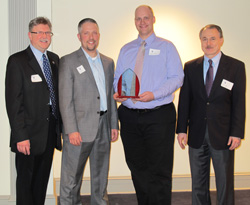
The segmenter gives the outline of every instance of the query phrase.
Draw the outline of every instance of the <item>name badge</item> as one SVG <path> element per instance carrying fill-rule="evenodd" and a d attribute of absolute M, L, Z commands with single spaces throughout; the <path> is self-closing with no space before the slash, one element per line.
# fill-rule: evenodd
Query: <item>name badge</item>
<path fill-rule="evenodd" d="M 159 55 L 160 54 L 160 50 L 156 49 L 150 49 L 149 51 L 149 55 Z"/>
<path fill-rule="evenodd" d="M 229 90 L 232 90 L 232 88 L 234 84 L 234 83 L 231 82 L 227 80 L 223 79 L 221 85 L 223 87 Z"/>
<path fill-rule="evenodd" d="M 31 75 L 31 82 L 35 83 L 38 82 L 42 82 L 42 78 L 37 74 L 33 75 Z"/>
<path fill-rule="evenodd" d="M 85 70 L 83 66 L 82 65 L 76 68 L 80 75 L 81 74 L 84 72 L 85 72 Z"/>

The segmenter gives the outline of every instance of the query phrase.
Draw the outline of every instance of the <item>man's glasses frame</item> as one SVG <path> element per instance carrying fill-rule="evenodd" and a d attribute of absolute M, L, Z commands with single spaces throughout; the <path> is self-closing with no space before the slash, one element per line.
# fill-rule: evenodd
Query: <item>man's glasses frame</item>
<path fill-rule="evenodd" d="M 49 31 L 47 32 L 37 31 L 39 32 L 31 32 L 29 33 L 36 34 L 41 36 L 45 34 L 47 35 L 45 36 L 53 36 L 53 33 Z"/>

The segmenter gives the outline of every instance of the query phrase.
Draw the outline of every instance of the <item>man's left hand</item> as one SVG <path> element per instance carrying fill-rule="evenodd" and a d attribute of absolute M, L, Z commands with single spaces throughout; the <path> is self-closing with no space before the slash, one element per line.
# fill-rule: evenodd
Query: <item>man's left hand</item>
<path fill-rule="evenodd" d="M 116 129 L 111 129 L 111 141 L 113 142 L 117 140 L 118 138 L 118 130 Z"/>
<path fill-rule="evenodd" d="M 230 136 L 228 142 L 227 146 L 228 145 L 232 145 L 229 147 L 229 150 L 233 150 L 240 146 L 241 142 L 241 138 Z"/>
<path fill-rule="evenodd" d="M 152 92 L 148 91 L 145 92 L 139 95 L 139 98 L 135 98 L 135 101 L 145 102 L 149 102 L 153 100 L 154 100 L 154 94 Z"/>

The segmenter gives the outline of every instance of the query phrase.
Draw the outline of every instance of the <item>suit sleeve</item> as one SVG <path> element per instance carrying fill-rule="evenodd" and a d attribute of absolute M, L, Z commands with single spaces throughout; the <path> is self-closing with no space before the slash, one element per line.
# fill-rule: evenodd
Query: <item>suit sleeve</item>
<path fill-rule="evenodd" d="M 111 129 L 119 129 L 118 122 L 117 104 L 115 100 L 113 99 L 114 89 L 112 85 L 111 88 Z M 114 76 L 114 63 L 112 60 L 112 76 Z M 114 79 L 115 78 L 112 78 L 112 82 Z"/>
<path fill-rule="evenodd" d="M 181 88 L 179 96 L 178 113 L 177 128 L 176 133 L 187 133 L 187 129 L 189 120 L 189 110 L 191 98 L 190 87 L 187 65 L 185 63 L 184 70 L 184 76 L 185 74 L 183 85 Z"/>
<path fill-rule="evenodd" d="M 77 121 L 76 119 L 74 102 L 73 98 L 74 94 L 73 91 L 74 81 L 74 77 L 69 66 L 65 57 L 64 57 L 60 59 L 59 72 L 59 101 L 60 111 L 63 123 L 64 130 L 66 134 L 68 134 L 74 132 L 79 132 L 77 125 Z"/>
<path fill-rule="evenodd" d="M 245 102 L 246 82 L 246 78 L 245 67 L 244 63 L 240 62 L 237 66 L 237 72 L 236 72 L 234 84 L 232 90 L 232 101 L 231 120 L 231 127 L 230 136 L 233 136 L 238 137 L 242 139 L 244 138 L 245 122 Z"/>
<path fill-rule="evenodd" d="M 9 58 L 7 65 L 5 84 L 5 95 L 7 112 L 9 119 L 10 124 L 12 133 L 12 142 L 10 143 L 15 143 L 29 139 L 28 132 L 26 129 L 24 114 L 24 98 L 23 87 L 22 64 L 18 62 L 18 59 L 13 56 Z"/>

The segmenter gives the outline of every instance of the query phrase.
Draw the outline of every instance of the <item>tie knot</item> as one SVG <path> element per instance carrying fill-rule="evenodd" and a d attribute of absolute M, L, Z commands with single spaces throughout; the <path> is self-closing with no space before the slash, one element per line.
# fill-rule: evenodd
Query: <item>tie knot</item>
<path fill-rule="evenodd" d="M 143 40 L 141 43 L 141 46 L 145 46 L 146 44 L 145 40 L 144 42 Z"/>
<path fill-rule="evenodd" d="M 209 62 L 209 66 L 212 66 L 213 61 L 210 59 L 207 61 Z"/>

